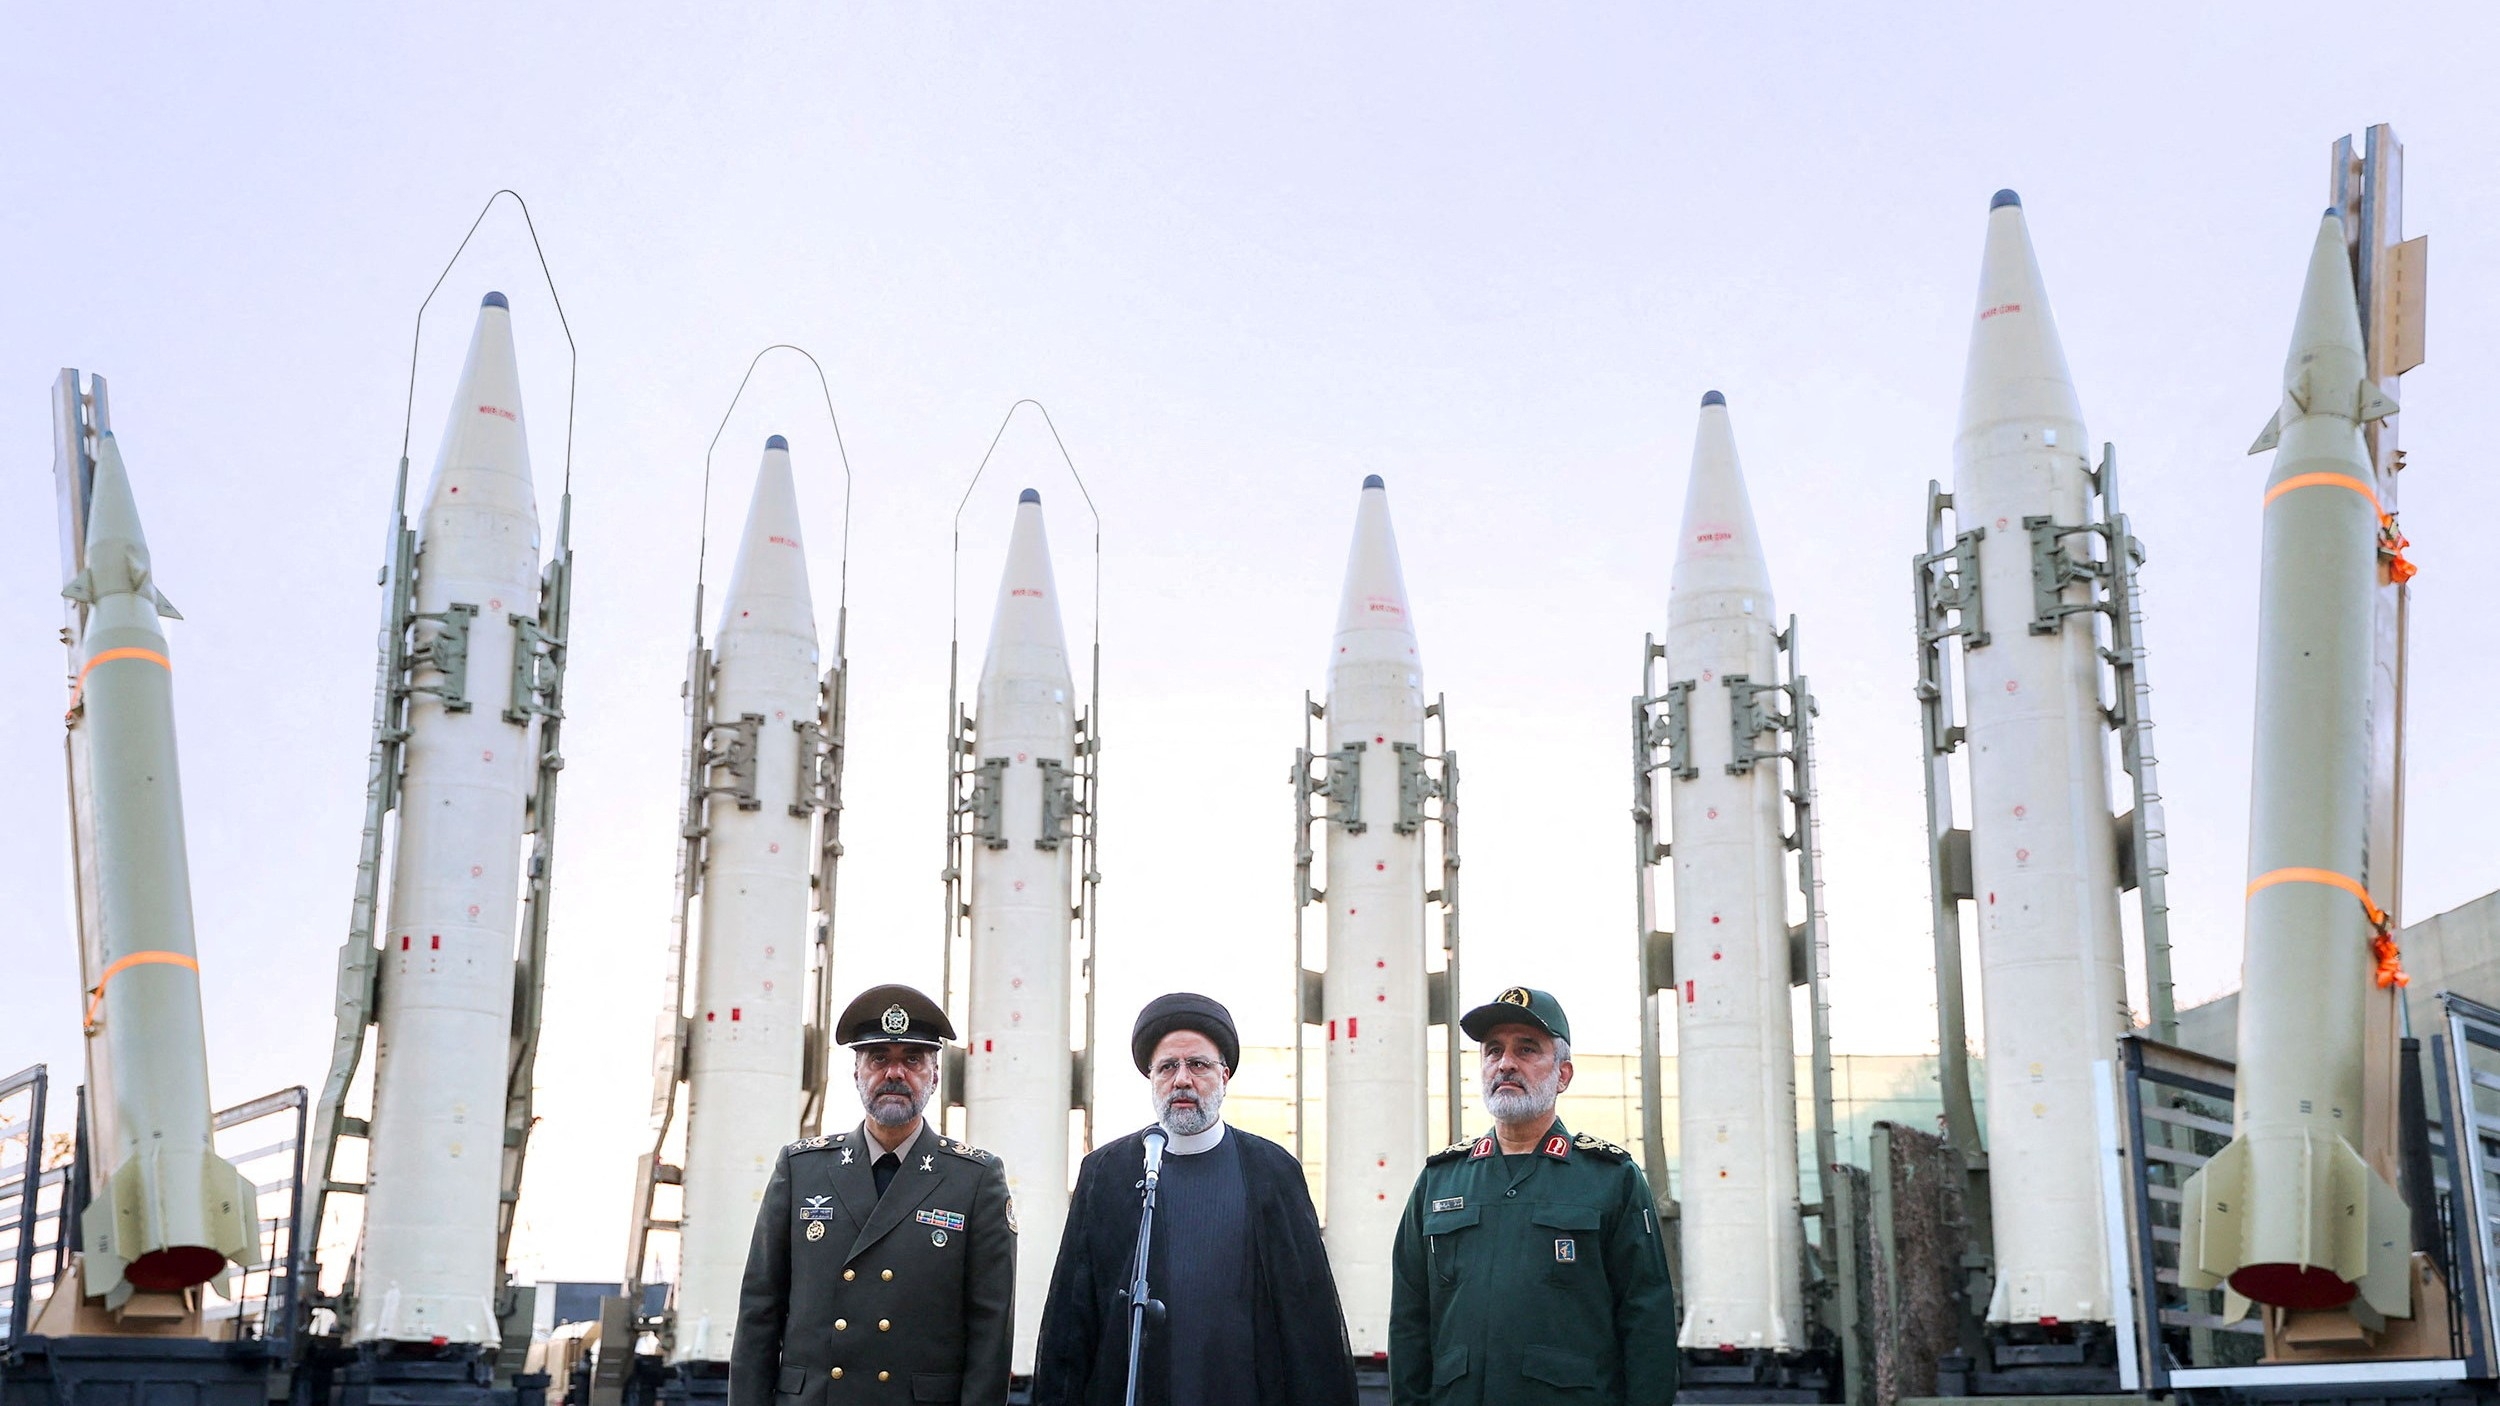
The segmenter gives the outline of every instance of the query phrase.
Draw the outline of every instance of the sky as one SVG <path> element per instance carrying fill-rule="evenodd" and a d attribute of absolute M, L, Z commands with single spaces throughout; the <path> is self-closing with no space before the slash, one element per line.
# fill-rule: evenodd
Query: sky
<path fill-rule="evenodd" d="M 2496 20 L 2476 7 L 2405 7 L 2356 32 L 2347 6 L 13 6 L 0 13 L 0 1067 L 79 1068 L 78 974 L 69 920 L 59 710 L 65 691 L 47 392 L 60 367 L 110 378 L 115 423 L 166 591 L 214 1095 L 319 1084 L 346 928 L 372 691 L 375 574 L 405 418 L 416 309 L 479 209 L 497 188 L 526 195 L 577 348 L 576 366 L 524 233 L 498 209 L 445 283 L 418 343 L 409 454 L 422 481 L 479 295 L 511 295 L 542 517 L 552 525 L 570 382 L 574 542 L 579 556 L 540 1110 L 520 1256 L 541 1274 L 613 1278 L 671 913 L 681 685 L 706 448 L 755 352 L 794 341 L 823 361 L 848 452 L 850 532 L 824 407 L 802 362 L 768 359 L 722 435 L 712 490 L 717 585 L 754 470 L 756 444 L 787 434 L 820 593 L 846 578 L 853 675 L 836 986 L 936 981 L 949 603 L 960 571 L 966 668 L 979 649 L 1018 488 L 1042 492 L 1065 599 L 1081 604 L 1100 569 L 1103 1027 L 1114 1050 L 1146 998 L 1176 986 L 1226 1000 L 1253 1044 L 1288 1039 L 1288 771 L 1303 695 L 1322 681 L 1359 483 L 1386 477 L 1430 690 L 1464 761 L 1466 960 L 1477 999 L 1513 982 L 1551 989 L 1589 1050 L 1635 1040 L 1625 716 L 1644 632 L 1663 630 L 1671 542 L 1701 394 L 1727 394 L 1778 593 L 1799 620 L 1822 710 L 1819 730 L 1835 1023 L 1843 1051 L 1932 1049 L 1933 1003 L 1907 569 L 1930 478 L 1946 479 L 1988 195 L 2021 190 L 2092 437 L 2118 443 L 2140 536 L 2183 1004 L 2236 986 L 2250 745 L 2257 485 L 2329 145 L 2391 121 L 2408 147 L 2407 226 L 2431 237 L 2428 363 L 2405 380 L 2414 589 L 2407 915 L 2425 917 L 2500 887 L 2486 800 L 2500 763 L 2500 486 L 2477 459 L 2480 409 L 2500 374 L 2500 113 L 2488 99 Z M 1049 438 L 1030 417 L 1011 426 L 952 535 L 957 502 L 1011 404 L 1047 406 L 1100 517 L 1093 526 Z M 1104 1085 L 1114 1127 L 1143 1120 L 1142 1087 Z"/>

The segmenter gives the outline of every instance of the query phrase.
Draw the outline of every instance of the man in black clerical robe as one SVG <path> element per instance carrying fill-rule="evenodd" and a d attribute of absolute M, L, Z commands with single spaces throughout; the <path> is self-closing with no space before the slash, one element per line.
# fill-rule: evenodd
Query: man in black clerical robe
<path fill-rule="evenodd" d="M 1354 1406 L 1356 1393 L 1347 1333 L 1307 1183 L 1296 1158 L 1277 1144 L 1223 1124 L 1219 1112 L 1240 1045 L 1228 1010 L 1208 997 L 1179 992 L 1159 998 L 1141 1012 L 1132 1036 L 1132 1059 L 1150 1081 L 1158 1123 L 1098 1148 L 1083 1160 L 1041 1322 L 1031 1399 L 1035 1406 L 1121 1406 L 1126 1397 L 1131 1317 L 1127 1305 L 1141 1212 L 1145 1136 L 1158 1129 L 1167 1137 L 1148 1261 L 1149 1296 L 1165 1305 L 1165 1321 L 1149 1327 L 1141 1356 L 1138 1401 L 1153 1406 Z"/>

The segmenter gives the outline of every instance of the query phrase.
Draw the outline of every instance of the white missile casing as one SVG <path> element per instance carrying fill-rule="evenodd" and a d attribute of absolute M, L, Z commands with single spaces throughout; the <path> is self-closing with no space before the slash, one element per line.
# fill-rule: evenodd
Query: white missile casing
<path fill-rule="evenodd" d="M 353 1339 L 494 1344 L 498 1205 L 527 801 L 534 790 L 536 722 L 507 722 L 505 710 L 531 700 L 513 697 L 514 617 L 535 618 L 539 599 L 539 533 L 508 306 L 498 293 L 482 305 L 418 528 L 415 594 L 419 643 L 381 969 L 370 1161 Z M 465 662 L 450 658 L 447 640 L 465 622 Z M 459 701 L 438 693 L 458 683 Z"/>
<path fill-rule="evenodd" d="M 970 923 L 966 1082 L 967 1140 L 1004 1158 L 1019 1223 L 1017 1302 L 1035 1307 L 1016 1316 L 1012 1371 L 1029 1374 L 1069 1200 L 1072 993 L 1073 827 L 1062 810 L 1056 840 L 1046 833 L 1045 806 L 1066 804 L 1076 760 L 1074 689 L 1039 495 L 1028 488 L 1020 496 L 976 698 L 975 761 L 995 771 L 996 837 L 973 842 L 967 880 Z"/>
<path fill-rule="evenodd" d="M 1670 590 L 1666 658 L 1672 686 L 1686 686 L 1691 774 L 1669 780 L 1672 833 L 1683 1269 L 1681 1347 L 1787 1351 L 1802 1346 L 1801 1240 L 1782 782 L 1776 757 L 1738 761 L 1734 731 L 1739 685 L 1768 686 L 1776 682 L 1777 644 L 1770 579 L 1723 397 L 1712 391 L 1703 401 Z M 1768 753 L 1777 742 L 1757 733 L 1749 741 Z"/>
<path fill-rule="evenodd" d="M 2285 371 L 2284 401 L 2250 452 L 2277 449 L 2264 500 L 2248 888 L 2233 1141 L 2194 1174 L 2183 1190 L 2183 1283 L 2294 1309 L 2333 1308 L 2359 1297 L 2381 1317 L 2411 1316 L 2409 1220 L 2402 1199 L 2356 1150 L 2364 1117 L 2367 1002 L 2373 997 L 2373 906 L 2366 897 L 2374 611 L 2379 582 L 2379 510 L 2361 426 L 2396 409 L 2368 375 L 2351 269 L 2338 212 L 2329 209 L 2313 248 Z"/>
<path fill-rule="evenodd" d="M 1330 824 L 1326 837 L 1327 962 L 1322 984 L 1323 1013 L 1327 1022 L 1325 1240 L 1356 1357 L 1387 1351 L 1391 1263 L 1397 1221 L 1427 1150 L 1428 995 L 1425 962 L 1425 844 L 1421 827 L 1400 835 L 1400 744 L 1421 751 L 1425 719 L 1418 648 L 1383 482 L 1376 474 L 1363 482 L 1328 672 L 1325 709 L 1329 752 L 1357 747 L 1361 829 Z"/>
<path fill-rule="evenodd" d="M 2082 417 L 2018 198 L 2002 190 L 1992 202 L 1955 447 L 1954 509 L 1962 532 L 1976 528 L 1988 643 L 1966 642 L 1963 681 L 1972 813 L 1970 832 L 1985 1028 L 1988 1139 L 1996 1280 L 1987 1320 L 1998 1323 L 2110 1321 L 2092 1086 L 2093 1062 L 2109 1059 L 2127 1020 L 2117 855 L 2092 614 L 2059 616 L 2045 633 L 2032 630 L 2033 550 L 2027 518 L 2073 527 L 2086 522 L 2089 474 Z M 2081 602 L 2088 583 L 2075 582 L 2065 596 Z"/>
<path fill-rule="evenodd" d="M 90 955 L 90 1115 L 94 1151 L 102 1173 L 82 1222 L 84 1291 L 118 1307 L 132 1292 L 186 1289 L 256 1257 L 257 1197 L 251 1182 L 216 1154 L 175 739 L 168 643 L 157 620 L 177 615 L 153 583 L 151 561 L 117 442 L 108 431 L 100 436 L 87 522 L 85 566 L 62 593 L 89 606 L 72 724 L 85 735 L 102 945 Z"/>
<path fill-rule="evenodd" d="M 815 721 L 818 702 L 818 641 L 789 449 L 782 435 L 768 438 L 722 612 L 715 656 L 711 715 L 722 725 L 753 720 L 755 797 L 752 807 L 726 794 L 713 797 L 704 851 L 697 971 L 689 1021 L 687 1143 L 683 1173 L 682 1248 L 670 1361 L 728 1361 L 755 1216 L 778 1150 L 797 1135 L 802 1107 L 812 810 L 799 788 L 803 760 L 798 725 Z"/>

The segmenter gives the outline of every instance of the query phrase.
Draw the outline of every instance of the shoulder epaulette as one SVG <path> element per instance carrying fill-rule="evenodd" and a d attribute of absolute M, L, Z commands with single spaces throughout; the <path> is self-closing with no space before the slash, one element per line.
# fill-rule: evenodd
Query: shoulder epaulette
<path fill-rule="evenodd" d="M 1631 1156 L 1627 1149 L 1587 1133 L 1579 1133 L 1574 1139 L 1574 1146 L 1580 1150 L 1610 1161 L 1628 1162 Z"/>
<path fill-rule="evenodd" d="M 830 1136 L 820 1135 L 796 1141 L 787 1145 L 785 1151 L 792 1154 L 820 1150 L 832 1145 L 836 1139 Z"/>
<path fill-rule="evenodd" d="M 997 1165 L 999 1159 L 993 1154 L 941 1135 L 936 1140 L 941 1150 L 983 1166 Z"/>
<path fill-rule="evenodd" d="M 1475 1138 L 1461 1140 L 1440 1151 L 1427 1157 L 1427 1165 L 1437 1165 L 1445 1162 L 1467 1158 L 1477 1158 L 1491 1155 L 1494 1149 L 1493 1135 L 1489 1132 Z"/>

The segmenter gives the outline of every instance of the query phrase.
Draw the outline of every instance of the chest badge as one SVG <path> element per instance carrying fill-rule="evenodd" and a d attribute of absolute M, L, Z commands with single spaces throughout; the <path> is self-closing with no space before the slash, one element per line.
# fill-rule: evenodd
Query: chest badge
<path fill-rule="evenodd" d="M 1576 1263 L 1576 1241 L 1573 1237 L 1556 1238 L 1554 1245 L 1554 1258 L 1557 1263 Z"/>
<path fill-rule="evenodd" d="M 948 1232 L 943 1229 L 936 1229 L 931 1232 L 931 1243 L 937 1247 L 944 1247 L 948 1242 Z"/>
<path fill-rule="evenodd" d="M 1462 1196 L 1436 1199 L 1430 1203 L 1430 1211 L 1435 1212 L 1443 1212 L 1463 1209 L 1466 1199 Z"/>
<path fill-rule="evenodd" d="M 821 1241 L 825 1236 L 824 1222 L 820 1220 L 808 1221 L 805 1238 L 811 1242 Z"/>

